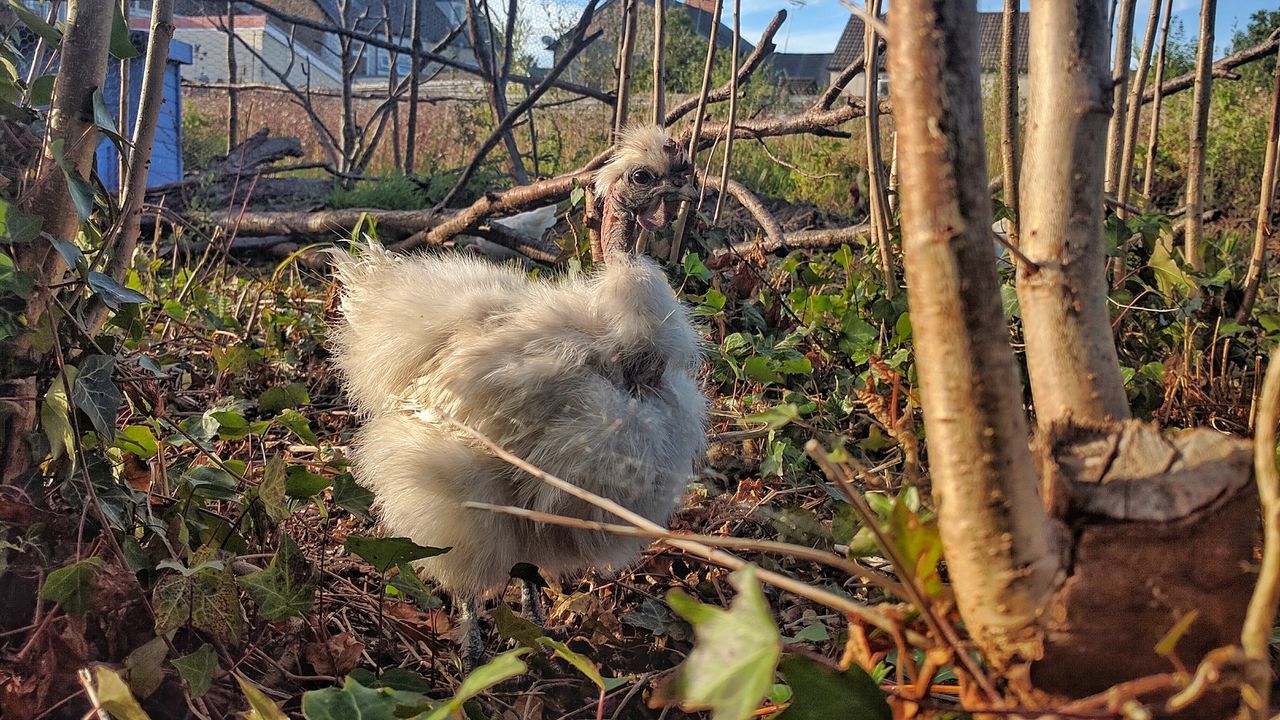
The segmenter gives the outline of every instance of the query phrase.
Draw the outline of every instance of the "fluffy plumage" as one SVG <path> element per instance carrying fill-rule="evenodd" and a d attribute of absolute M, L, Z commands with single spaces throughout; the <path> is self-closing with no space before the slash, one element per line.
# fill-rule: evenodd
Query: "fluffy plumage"
<path fill-rule="evenodd" d="M 635 539 L 540 524 L 461 506 L 467 500 L 522 507 L 592 520 L 615 521 L 612 517 L 517 470 L 493 456 L 449 419 L 474 427 L 511 452 L 572 483 L 620 503 L 660 524 L 667 522 L 705 444 L 706 403 L 693 378 L 700 360 L 700 339 L 662 272 L 651 260 L 616 252 L 594 275 L 535 281 L 516 269 L 462 256 L 396 256 L 374 243 L 358 256 L 334 253 L 342 289 L 341 321 L 333 330 L 334 361 L 342 373 L 352 403 L 365 420 L 352 445 L 356 478 L 374 492 L 387 532 L 424 544 L 454 547 L 453 551 L 421 562 L 419 567 L 447 590 L 465 597 L 483 597 L 503 587 L 514 564 L 531 562 L 553 577 L 592 568 L 616 568 L 633 560 L 645 543 Z M 614 183 L 605 193 L 621 223 L 630 223 L 647 208 L 627 204 Z M 646 134 L 671 167 L 649 166 L 654 174 L 677 168 L 680 159 L 665 155 L 666 134 Z M 666 177 L 646 185 L 672 186 Z"/>

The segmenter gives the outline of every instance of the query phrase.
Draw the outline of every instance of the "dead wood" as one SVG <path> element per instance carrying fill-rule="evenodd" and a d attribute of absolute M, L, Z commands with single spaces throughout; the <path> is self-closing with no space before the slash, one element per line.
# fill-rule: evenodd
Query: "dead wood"
<path fill-rule="evenodd" d="M 1231 79 L 1240 79 L 1233 71 L 1239 67 L 1270 56 L 1274 56 L 1280 46 L 1280 30 L 1276 30 L 1266 41 L 1231 54 L 1212 64 L 1211 75 L 1216 78 Z M 1193 88 L 1195 84 L 1197 74 L 1194 70 L 1159 84 L 1160 93 L 1164 97 Z M 1152 88 L 1143 94 L 1143 104 L 1154 100 L 1156 90 Z"/>

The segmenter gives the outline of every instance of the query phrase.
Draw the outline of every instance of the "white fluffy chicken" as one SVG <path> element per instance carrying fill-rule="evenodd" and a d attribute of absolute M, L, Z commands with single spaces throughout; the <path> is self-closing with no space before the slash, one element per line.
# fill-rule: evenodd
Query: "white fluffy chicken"
<path fill-rule="evenodd" d="M 607 522 L 615 518 L 499 460 L 452 421 L 475 428 L 502 447 L 553 475 L 617 502 L 660 524 L 668 521 L 705 446 L 706 401 L 694 378 L 701 356 L 699 336 L 659 267 L 634 252 L 641 229 L 657 230 L 671 224 L 680 200 L 692 196 L 692 168 L 686 155 L 662 129 L 653 126 L 628 129 L 593 182 L 600 209 L 604 264 L 594 274 L 539 281 L 516 269 L 457 255 L 393 255 L 374 242 L 360 256 L 334 253 L 341 286 L 340 320 L 332 335 L 334 357 L 354 406 L 365 419 L 352 444 L 355 477 L 375 494 L 386 532 L 426 545 L 454 547 L 451 552 L 419 562 L 418 567 L 463 605 L 463 657 L 474 662 L 482 652 L 474 605 L 504 588 L 513 565 L 530 562 L 549 576 L 560 577 L 591 568 L 615 569 L 636 559 L 643 541 L 604 533 L 559 527 L 462 507 L 469 500 Z M 525 583 L 526 609 L 538 612 L 536 589 Z"/>

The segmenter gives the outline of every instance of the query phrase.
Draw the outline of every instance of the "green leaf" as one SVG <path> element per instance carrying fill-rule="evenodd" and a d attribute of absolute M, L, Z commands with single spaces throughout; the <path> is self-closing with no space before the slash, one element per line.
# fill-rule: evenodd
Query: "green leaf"
<path fill-rule="evenodd" d="M 56 75 L 52 74 L 48 74 L 35 78 L 29 86 L 28 95 L 30 104 L 34 107 L 43 107 L 51 104 L 52 94 L 56 79 Z"/>
<path fill-rule="evenodd" d="M 309 420 L 295 410 L 286 410 L 278 415 L 276 420 L 305 443 L 314 446 L 319 444 L 318 438 L 310 426 Z"/>
<path fill-rule="evenodd" d="M 603 690 L 607 689 L 605 680 L 602 676 L 597 665 L 587 657 L 570 649 L 565 643 L 544 636 L 538 639 L 539 644 L 552 650 L 555 655 L 563 659 Z"/>
<path fill-rule="evenodd" d="M 306 386 L 299 383 L 291 383 L 283 386 L 272 387 L 262 393 L 258 400 L 258 409 L 264 413 L 278 413 L 287 409 L 300 407 L 310 402 L 309 395 Z"/>
<path fill-rule="evenodd" d="M 282 535 L 280 546 L 268 567 L 264 570 L 239 578 L 240 584 L 248 590 L 258 605 L 260 614 L 267 620 L 273 621 L 305 614 L 312 607 L 317 573 L 288 535 Z"/>
<path fill-rule="evenodd" d="M 150 427 L 143 425 L 134 425 L 123 428 L 115 437 L 115 445 L 120 449 L 134 454 L 145 459 L 155 456 L 158 450 L 158 443 Z"/>
<path fill-rule="evenodd" d="M 75 206 L 79 220 L 83 221 L 88 219 L 94 208 L 94 191 L 92 187 L 79 171 L 65 156 L 64 151 L 65 143 L 64 139 L 58 139 L 49 144 L 51 154 L 63 172 L 68 186 L 68 190 Z M 69 266 L 78 268 L 78 263 L 74 263 L 68 260 Z"/>
<path fill-rule="evenodd" d="M 139 51 L 135 48 L 130 40 L 128 25 L 120 9 L 120 4 L 115 4 L 109 50 L 112 56 L 120 60 L 129 60 L 140 55 Z"/>
<path fill-rule="evenodd" d="M 336 505 L 361 518 L 368 518 L 374 499 L 372 492 L 359 485 L 350 474 L 345 473 L 336 477 L 333 482 L 332 500 Z"/>
<path fill-rule="evenodd" d="M 748 565 L 730 576 L 737 593 L 728 610 L 700 603 L 678 590 L 672 590 L 667 597 L 672 609 L 694 625 L 696 641 L 693 650 L 678 669 L 673 688 L 684 710 L 711 709 L 713 720 L 745 720 L 751 716 L 772 686 L 781 646 L 778 631 L 771 618 L 753 566 Z"/>
<path fill-rule="evenodd" d="M 288 716 L 282 711 L 280 707 L 258 688 L 244 679 L 237 672 L 234 676 L 249 704 L 250 710 L 245 716 L 247 720 L 289 720 Z"/>
<path fill-rule="evenodd" d="M 800 417 L 799 408 L 793 403 L 786 403 L 743 417 L 738 423 L 745 426 L 763 423 L 770 429 L 776 429 L 784 426 Z"/>
<path fill-rule="evenodd" d="M 168 646 L 163 638 L 155 637 L 130 653 L 124 660 L 124 664 L 129 671 L 128 684 L 135 695 L 145 700 L 157 690 L 164 680 L 163 663 L 168 653 Z"/>
<path fill-rule="evenodd" d="M 774 370 L 770 358 L 758 355 L 750 358 L 744 363 L 743 367 L 744 371 L 749 378 L 763 384 L 768 384 L 777 382 L 781 380 L 781 376 Z"/>
<path fill-rule="evenodd" d="M 97 572 L 103 568 L 104 564 L 101 558 L 95 556 L 58 569 L 48 574 L 38 594 L 42 600 L 56 602 L 67 614 L 81 618 L 89 608 L 97 593 L 93 580 Z"/>
<path fill-rule="evenodd" d="M 527 664 L 519 658 L 531 651 L 527 648 L 520 648 L 496 656 L 489 663 L 476 669 L 464 680 L 455 696 L 432 710 L 421 720 L 445 720 L 461 710 L 465 702 L 488 689 L 506 680 L 527 672 Z"/>
<path fill-rule="evenodd" d="M 116 415 L 123 401 L 122 395 L 112 380 L 112 373 L 116 362 L 114 357 L 102 355 L 90 355 L 81 362 L 80 369 L 72 389 L 72 400 L 77 408 L 88 416 L 100 438 L 107 443 L 114 442 Z"/>
<path fill-rule="evenodd" d="M 20 211 L 17 206 L 8 200 L 0 199 L 0 241 L 13 244 L 29 242 L 38 237 L 42 224 L 42 220 L 39 216 L 27 214 Z"/>
<path fill-rule="evenodd" d="M 311 472 L 303 465 L 289 465 L 285 487 L 285 492 L 288 497 L 301 500 L 312 498 L 318 495 L 331 484 L 327 478 Z"/>
<path fill-rule="evenodd" d="M 216 652 L 211 644 L 205 643 L 195 651 L 187 655 L 172 660 L 171 664 L 176 668 L 186 684 L 193 697 L 202 697 L 209 689 L 219 668 Z"/>
<path fill-rule="evenodd" d="M 0 293 L 12 295 L 22 298 L 27 298 L 34 287 L 34 279 L 31 274 L 17 270 L 13 258 L 6 254 L 0 252 Z"/>
<path fill-rule="evenodd" d="M 331 687 L 304 693 L 302 701 L 302 713 L 307 720 L 397 720 L 405 716 L 397 713 L 403 708 L 414 708 L 427 703 L 426 697 L 418 693 L 395 690 L 386 687 L 374 688 L 366 687 L 349 675 L 345 680 L 342 688 Z"/>
<path fill-rule="evenodd" d="M 115 146 L 122 155 L 127 153 L 128 143 L 118 130 L 116 124 L 115 113 L 107 104 L 102 89 L 96 89 L 93 94 L 92 98 L 94 113 L 94 123 L 98 128 Z"/>
<path fill-rule="evenodd" d="M 846 718 L 862 720 L 891 720 L 892 711 L 878 685 L 862 668 L 855 664 L 842 673 L 803 657 L 788 656 L 782 659 L 779 668 L 792 691 L 791 704 L 776 720 L 827 720 L 831 718 Z"/>
<path fill-rule="evenodd" d="M 286 463 L 282 455 L 276 453 L 269 459 L 264 468 L 262 481 L 258 487 L 258 495 L 268 516 L 274 521 L 278 522 L 291 515 L 286 494 Z"/>
<path fill-rule="evenodd" d="M 157 633 L 162 634 L 175 630 L 189 622 L 197 629 L 204 631 L 228 643 L 237 643 L 243 630 L 244 618 L 235 581 L 229 568 L 206 567 L 187 575 L 176 573 L 161 578 L 152 591 Z"/>
<path fill-rule="evenodd" d="M 24 25 L 49 45 L 55 47 L 60 45 L 62 38 L 61 32 L 52 26 L 42 17 L 25 6 L 17 0 L 10 0 L 9 5 Z"/>
<path fill-rule="evenodd" d="M 149 716 L 140 706 L 119 674 L 105 666 L 99 665 L 94 668 L 95 689 L 100 706 L 117 720 L 150 720 Z"/>
<path fill-rule="evenodd" d="M 442 606 L 443 602 L 419 576 L 410 565 L 402 563 L 398 566 L 398 572 L 389 580 L 388 585 L 398 592 L 412 600 L 421 609 L 425 612 Z"/>
<path fill-rule="evenodd" d="M 788 643 L 809 642 L 821 642 L 829 640 L 830 636 L 827 628 L 823 625 L 819 623 L 809 624 L 793 637 L 784 637 L 783 640 Z"/>
<path fill-rule="evenodd" d="M 441 548 L 419 545 L 405 537 L 378 538 L 355 535 L 349 535 L 344 545 L 346 550 L 359 556 L 382 573 L 399 564 L 436 556 L 449 551 L 451 547 Z"/>
<path fill-rule="evenodd" d="M 942 544 L 936 523 L 925 523 L 910 506 L 913 499 L 903 494 L 894 503 L 889 516 L 889 532 L 891 540 L 912 566 L 908 568 L 898 568 L 899 572 L 906 573 L 918 580 L 930 597 L 937 597 L 942 594 L 944 588 L 936 567 L 942 556 Z"/>
<path fill-rule="evenodd" d="M 46 393 L 41 408 L 41 425 L 50 444 L 52 460 L 56 460 L 65 455 L 74 458 L 76 436 L 70 415 L 70 405 L 67 398 L 66 387 L 74 385 L 77 374 L 77 367 L 70 365 L 65 365 L 61 376 L 54 379 Z"/>
<path fill-rule="evenodd" d="M 123 304 L 138 304 L 151 302 L 145 295 L 123 285 L 110 276 L 96 271 L 89 271 L 87 278 L 88 284 L 92 291 L 99 295 L 107 307 L 115 311 Z"/>

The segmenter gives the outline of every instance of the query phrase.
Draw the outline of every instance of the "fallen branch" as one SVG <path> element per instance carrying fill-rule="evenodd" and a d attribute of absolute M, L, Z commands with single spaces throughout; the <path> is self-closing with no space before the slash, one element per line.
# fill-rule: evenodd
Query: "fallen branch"
<path fill-rule="evenodd" d="M 865 239 L 870 234 L 870 225 L 863 223 L 858 225 L 836 228 L 798 231 L 784 234 L 780 242 L 768 237 L 728 245 L 712 250 L 713 257 L 728 254 L 746 254 L 754 252 L 770 253 L 786 250 L 809 249 L 824 249 L 857 243 Z"/>
<path fill-rule="evenodd" d="M 1211 74 L 1216 78 L 1239 79 L 1239 75 L 1232 72 L 1235 68 L 1275 55 L 1280 45 L 1280 30 L 1277 30 L 1265 41 L 1227 56 L 1211 65 Z M 1163 83 L 1160 88 L 1163 97 L 1192 88 L 1195 82 L 1195 72 L 1193 71 L 1174 78 Z M 1152 88 L 1144 93 L 1142 103 L 1148 103 L 1154 99 L 1156 89 Z"/>

